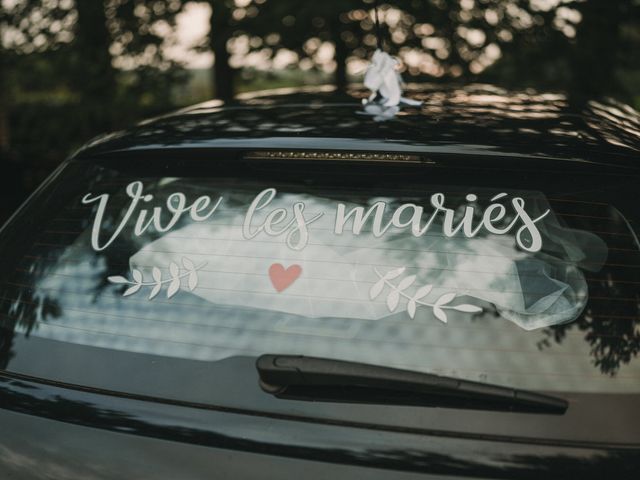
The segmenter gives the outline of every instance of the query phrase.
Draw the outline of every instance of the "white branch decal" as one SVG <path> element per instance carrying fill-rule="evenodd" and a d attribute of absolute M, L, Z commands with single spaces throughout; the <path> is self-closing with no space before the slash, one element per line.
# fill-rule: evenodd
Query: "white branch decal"
<path fill-rule="evenodd" d="M 184 256 L 182 259 L 183 272 L 177 263 L 171 262 L 169 266 L 169 278 L 163 279 L 162 271 L 157 267 L 153 267 L 152 272 L 153 281 L 144 281 L 143 275 L 140 270 L 133 268 L 131 271 L 133 281 L 121 276 L 112 276 L 108 278 L 108 282 L 118 285 L 131 285 L 123 294 L 124 298 L 140 291 L 142 287 L 152 287 L 151 291 L 148 298 L 151 300 L 157 296 L 161 291 L 164 285 L 168 285 L 166 294 L 169 299 L 176 295 L 179 290 L 182 283 L 182 279 L 187 278 L 187 285 L 190 291 L 195 290 L 199 281 L 197 272 L 205 266 L 206 262 L 196 267 L 193 262 Z"/>
<path fill-rule="evenodd" d="M 416 275 L 410 275 L 401 280 L 397 285 L 391 282 L 393 280 L 401 276 L 405 272 L 406 268 L 402 267 L 390 271 L 385 274 L 381 274 L 376 268 L 374 270 L 379 279 L 371 288 L 369 294 L 371 300 L 376 299 L 382 292 L 386 286 L 391 288 L 386 300 L 387 307 L 391 313 L 396 311 L 400 303 L 400 299 L 403 298 L 407 300 L 407 313 L 412 320 L 415 316 L 418 305 L 431 308 L 436 318 L 447 324 L 448 319 L 445 310 L 453 310 L 466 313 L 478 313 L 484 311 L 480 307 L 468 304 L 462 304 L 453 306 L 449 304 L 456 298 L 457 293 L 447 293 L 440 296 L 435 302 L 431 303 L 423 301 L 432 291 L 434 285 L 425 285 L 416 289 L 413 295 L 410 295 L 405 291 L 414 284 L 416 280 Z"/>

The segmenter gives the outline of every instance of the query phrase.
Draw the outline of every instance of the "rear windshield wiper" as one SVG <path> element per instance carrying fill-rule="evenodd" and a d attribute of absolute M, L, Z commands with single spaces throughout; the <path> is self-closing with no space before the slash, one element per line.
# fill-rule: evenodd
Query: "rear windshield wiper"
<path fill-rule="evenodd" d="M 424 406 L 554 414 L 560 415 L 565 413 L 569 404 L 564 399 L 522 390 L 431 374 L 339 360 L 287 355 L 267 355 L 258 357 L 256 364 L 260 377 L 260 384 L 263 390 L 280 398 L 287 399 L 349 403 Z"/>

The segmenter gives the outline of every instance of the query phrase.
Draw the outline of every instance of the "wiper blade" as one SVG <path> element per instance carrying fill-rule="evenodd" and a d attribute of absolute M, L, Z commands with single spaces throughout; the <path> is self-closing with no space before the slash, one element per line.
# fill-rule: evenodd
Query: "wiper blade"
<path fill-rule="evenodd" d="M 260 384 L 263 390 L 280 398 L 287 399 L 349 403 L 423 406 L 553 414 L 560 415 L 565 413 L 570 404 L 564 399 L 512 388 L 425 373 L 339 360 L 299 356 L 265 354 L 257 359 L 256 366 L 260 376 Z"/>

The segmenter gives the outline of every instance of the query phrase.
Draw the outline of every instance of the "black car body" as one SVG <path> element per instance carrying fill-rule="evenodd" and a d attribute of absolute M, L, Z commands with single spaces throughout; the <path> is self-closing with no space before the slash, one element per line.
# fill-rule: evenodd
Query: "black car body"
<path fill-rule="evenodd" d="M 3 478 L 408 478 L 617 478 L 636 478 L 640 469 L 640 277 L 638 181 L 640 177 L 640 116 L 631 108 L 611 102 L 572 103 L 565 95 L 506 91 L 491 86 L 413 88 L 409 94 L 424 105 L 404 108 L 396 117 L 381 122 L 360 110 L 361 91 L 344 96 L 329 90 L 284 92 L 253 96 L 229 105 L 211 101 L 91 142 L 63 164 L 0 231 L 0 472 Z M 218 237 L 197 237 L 217 219 L 206 200 L 187 213 L 193 220 L 162 232 L 153 221 L 153 207 L 180 209 L 179 189 L 191 202 L 203 192 L 226 192 L 224 209 L 245 212 L 254 195 L 269 188 L 311 210 L 328 205 L 380 205 L 386 215 L 438 192 L 459 200 L 450 220 L 481 218 L 489 200 L 497 202 L 509 195 L 536 209 L 545 244 L 536 249 L 524 228 L 509 233 L 518 246 L 496 242 L 484 231 L 445 235 L 457 249 L 446 247 L 439 258 L 395 225 L 377 237 L 400 242 L 353 253 L 348 233 L 306 239 L 315 252 L 299 261 L 307 273 L 313 261 L 329 275 L 317 289 L 280 301 L 300 272 L 289 271 L 279 246 L 289 232 L 275 228 L 268 238 L 248 225 L 247 245 L 235 242 L 224 228 L 241 226 L 230 212 L 215 224 Z M 310 355 L 420 371 L 559 396 L 570 405 L 564 413 L 522 412 L 476 406 L 418 405 L 336 398 L 328 402 L 278 398 L 261 388 L 255 362 L 260 354 Z M 375 310 L 346 305 L 361 293 L 360 267 L 397 268 L 383 278 L 400 278 L 398 249 L 410 270 L 417 258 L 432 259 L 444 273 L 413 276 L 394 295 L 366 289 L 361 300 L 379 300 Z M 439 279 L 461 294 L 452 297 L 444 291 L 430 304 L 411 289 L 424 277 Z M 145 188 L 127 227 L 139 228 L 134 235 L 118 229 L 138 183 Z M 267 273 L 252 283 L 254 265 L 283 268 L 268 272 L 276 292 L 261 300 L 269 286 Z M 484 288 L 482 307 L 464 304 L 474 284 Z M 297 229 L 286 252 L 297 255 L 303 233 Z M 341 270 L 339 258 L 353 254 L 353 270 Z M 210 278 L 209 290 L 196 298 L 191 292 Z M 217 256 L 200 264 L 182 256 Z M 537 290 L 528 291 L 527 275 L 540 281 Z M 524 298 L 526 315 L 510 307 Z M 94 230 L 103 199 L 102 229 Z M 521 285 L 517 300 L 509 296 L 512 285 Z M 172 258 L 161 270 L 152 261 Z M 147 218 L 135 218 L 148 202 Z M 398 214 L 396 224 L 410 224 Z"/>

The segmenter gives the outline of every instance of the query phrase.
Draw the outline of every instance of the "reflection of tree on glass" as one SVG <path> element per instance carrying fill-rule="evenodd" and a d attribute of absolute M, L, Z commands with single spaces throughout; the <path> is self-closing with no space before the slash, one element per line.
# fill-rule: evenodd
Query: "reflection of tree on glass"
<path fill-rule="evenodd" d="M 554 344 L 561 344 L 571 332 L 581 332 L 585 341 L 589 344 L 593 364 L 604 373 L 614 375 L 636 358 L 640 350 L 640 332 L 637 327 L 640 322 L 640 298 L 637 291 L 638 281 L 634 274 L 636 269 L 640 267 L 640 252 L 634 232 L 621 212 L 602 204 L 598 205 L 594 204 L 591 211 L 593 219 L 580 218 L 582 222 L 595 222 L 594 229 L 601 228 L 600 234 L 611 246 L 607 263 L 603 269 L 589 274 L 588 283 L 590 300 L 585 310 L 577 321 L 545 330 L 546 339 L 539 342 L 541 350 L 552 349 Z"/>
<path fill-rule="evenodd" d="M 396 359 L 415 368 L 476 378 L 484 374 L 489 381 L 550 390 L 562 388 L 561 377 L 524 376 L 516 364 L 504 372 L 494 366 L 502 357 L 506 366 L 513 353 L 528 359 L 527 370 L 538 364 L 541 372 L 553 370 L 569 375 L 592 359 L 602 368 L 601 352 L 581 349 L 584 344 L 571 330 L 588 329 L 587 341 L 600 337 L 607 323 L 596 315 L 605 296 L 622 305 L 624 292 L 596 281 L 624 270 L 614 266 L 630 257 L 626 225 L 612 208 L 570 195 L 543 195 L 530 190 L 507 191 L 481 187 L 424 186 L 420 179 L 391 188 L 381 176 L 374 192 L 395 192 L 384 198 L 385 210 L 378 216 L 365 212 L 382 200 L 361 186 L 354 166 L 336 166 L 341 175 L 316 173 L 307 187 L 298 172 L 257 162 L 260 180 L 249 178 L 241 182 L 231 174 L 235 160 L 217 162 L 217 177 L 142 176 L 98 168 L 98 179 L 81 188 L 36 232 L 35 249 L 24 256 L 22 278 L 8 280 L 30 284 L 34 299 L 49 297 L 57 308 L 16 309 L 20 291 L 9 291 L 5 305 L 11 329 L 40 337 L 145 353 L 170 351 L 174 356 L 213 360 L 274 350 L 325 356 L 328 348 L 356 361 L 375 362 L 382 347 L 398 351 Z M 258 229 L 274 211 L 290 212 L 293 204 L 304 204 L 304 218 L 318 218 L 308 225 L 306 246 L 298 251 L 286 243 L 286 235 L 270 235 Z M 184 214 L 165 232 L 163 226 L 172 224 L 175 214 L 169 206 L 176 192 L 182 192 L 185 204 L 204 196 L 222 199 L 213 216 L 199 222 Z M 390 300 L 393 292 L 370 294 L 381 274 L 401 267 L 406 269 L 394 285 L 406 289 L 406 311 Z M 423 227 L 433 209 L 431 192 L 443 192 L 446 208 L 423 235 L 393 225 L 417 220 L 418 206 L 424 206 L 419 224 Z M 303 273 L 285 289 L 275 290 L 268 273 L 274 264 L 297 265 Z M 443 234 L 457 225 L 482 225 L 489 209 L 497 210 L 496 202 L 505 202 L 504 217 L 470 236 Z M 268 208 L 254 210 L 249 228 L 255 235 L 243 236 L 248 211 L 262 191 L 278 184 Z M 553 324 L 559 343 L 541 352 L 535 346 L 543 334 L 538 329 Z M 147 200 L 133 210 L 127 187 L 140 180 Z M 609 356 L 624 362 L 626 342 L 609 342 Z M 181 265 L 197 267 L 197 282 L 188 283 L 179 270 Z M 93 198 L 110 194 L 103 208 L 81 202 L 90 191 Z M 535 231 L 541 235 L 541 251 L 531 252 L 517 245 L 530 245 Z M 159 218 L 138 229 L 140 207 Z M 518 215 L 506 207 L 520 198 L 528 216 Z M 523 219 L 540 217 L 536 231 L 520 228 Z M 339 235 L 335 231 L 341 204 L 344 211 Z M 412 295 L 420 293 L 421 308 L 412 308 Z M 605 377 L 589 384 L 592 389 L 604 388 Z M 347 214 L 362 205 L 362 219 Z M 510 348 L 495 349 L 496 337 Z M 626 392 L 627 382 L 623 378 L 618 388 Z M 435 170 L 430 171 L 431 180 L 438 181 Z M 173 278 L 171 286 L 158 281 Z M 631 282 L 636 271 L 626 271 Z M 161 295 L 162 286 L 172 287 Z"/>

